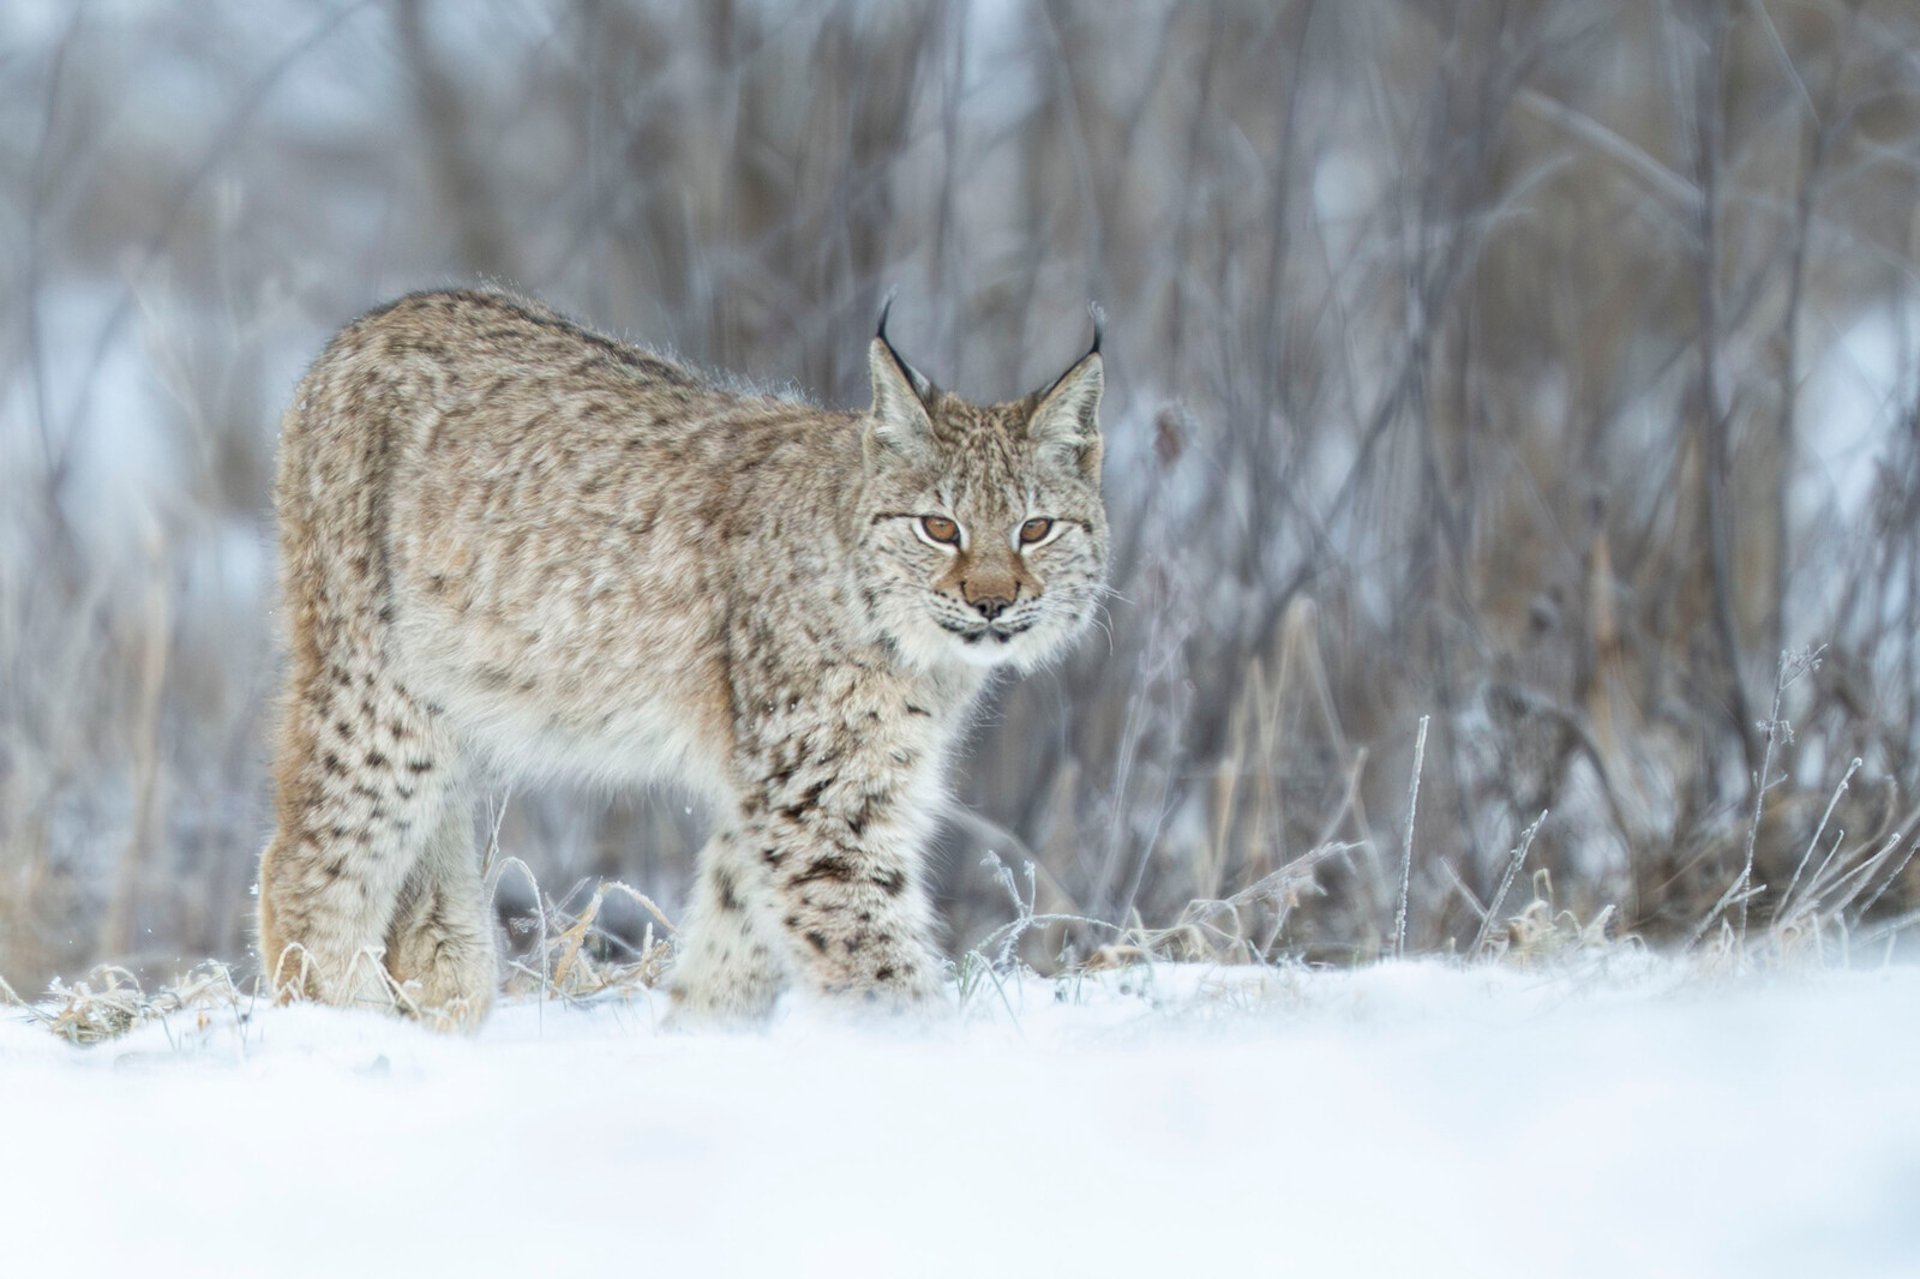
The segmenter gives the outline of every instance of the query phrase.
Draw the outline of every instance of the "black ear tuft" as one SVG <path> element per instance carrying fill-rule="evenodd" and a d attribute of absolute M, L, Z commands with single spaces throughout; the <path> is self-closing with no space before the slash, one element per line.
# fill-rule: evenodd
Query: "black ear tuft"
<path fill-rule="evenodd" d="M 1094 326 L 1093 341 L 1088 355 L 1100 353 L 1107 316 L 1103 307 L 1096 301 L 1090 301 L 1088 310 Z M 882 321 L 884 326 L 884 311 Z"/>
<path fill-rule="evenodd" d="M 1027 422 L 1027 432 L 1043 457 L 1051 457 L 1074 464 L 1087 478 L 1097 480 L 1102 450 L 1097 416 L 1104 385 L 1103 359 L 1099 350 L 1105 315 L 1094 308 L 1095 336 L 1091 349 L 1044 391 L 1037 394 Z"/>
<path fill-rule="evenodd" d="M 886 324 L 897 290 L 890 290 L 882 307 L 874 338 L 869 341 L 869 370 L 873 396 L 865 450 L 870 461 L 882 447 L 923 460 L 932 456 L 934 446 L 932 425 L 928 410 L 937 392 L 932 383 L 899 355 L 886 335 Z"/>
<path fill-rule="evenodd" d="M 896 287 L 888 292 L 881 311 L 874 339 L 908 382 L 914 394 L 924 404 L 930 404 L 938 391 L 934 384 L 904 358 L 893 346 L 886 333 L 886 325 L 892 305 L 898 292 Z"/>

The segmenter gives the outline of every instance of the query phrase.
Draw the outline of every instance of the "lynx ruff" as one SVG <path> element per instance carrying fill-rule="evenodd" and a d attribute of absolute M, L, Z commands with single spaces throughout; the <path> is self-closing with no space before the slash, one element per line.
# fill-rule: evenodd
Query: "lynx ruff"
<path fill-rule="evenodd" d="M 402 1008 L 444 1024 L 477 1024 L 496 989 L 495 932 L 474 842 L 472 791 L 483 776 L 676 781 L 702 795 L 715 815 L 671 980 L 678 1017 L 736 1019 L 765 1015 L 786 985 L 860 1003 L 913 1004 L 938 989 L 923 853 L 940 809 L 946 761 L 986 680 L 1001 666 L 1028 671 L 1058 657 L 1089 622 L 1101 592 L 1109 537 L 1100 494 L 1100 341 L 1046 390 L 1009 403 L 975 406 L 939 389 L 894 352 L 882 324 L 869 349 L 872 407 L 857 416 L 739 390 L 584 329 L 535 304 L 488 291 L 410 295 L 347 326 L 307 373 L 283 422 L 277 489 L 290 668 L 277 747 L 276 830 L 259 866 L 259 954 L 278 997 Z"/>

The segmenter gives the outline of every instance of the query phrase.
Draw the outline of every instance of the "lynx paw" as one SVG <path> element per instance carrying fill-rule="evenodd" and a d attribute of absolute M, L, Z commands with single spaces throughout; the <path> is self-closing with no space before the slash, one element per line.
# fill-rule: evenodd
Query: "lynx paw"
<path fill-rule="evenodd" d="M 494 950 L 489 937 L 443 935 L 434 939 L 414 937 L 391 958 L 396 984 L 393 999 L 399 1010 L 437 1029 L 471 1031 L 477 1029 L 490 1010 L 495 994 L 497 976 Z"/>
<path fill-rule="evenodd" d="M 818 991 L 830 1008 L 862 1015 L 873 1013 L 925 1017 L 945 1005 L 944 987 L 938 976 L 938 966 L 931 954 L 902 949 L 866 971 L 821 983 Z"/>

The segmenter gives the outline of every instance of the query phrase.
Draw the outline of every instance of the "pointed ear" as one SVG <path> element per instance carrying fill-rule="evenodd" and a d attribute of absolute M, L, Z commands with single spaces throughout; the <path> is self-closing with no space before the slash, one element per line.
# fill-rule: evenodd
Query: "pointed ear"
<path fill-rule="evenodd" d="M 1028 433 L 1040 454 L 1076 467 L 1089 479 L 1098 479 L 1102 448 L 1097 415 L 1104 384 L 1103 362 L 1097 334 L 1094 348 L 1038 397 L 1038 402 L 1029 416 Z"/>
<path fill-rule="evenodd" d="M 935 393 L 932 383 L 899 356 L 885 336 L 885 322 L 892 302 L 890 297 L 881 314 L 878 331 L 868 348 L 872 398 L 866 441 L 869 457 L 876 446 L 886 446 L 910 453 L 926 452 L 932 445 L 932 424 L 926 407 Z"/>

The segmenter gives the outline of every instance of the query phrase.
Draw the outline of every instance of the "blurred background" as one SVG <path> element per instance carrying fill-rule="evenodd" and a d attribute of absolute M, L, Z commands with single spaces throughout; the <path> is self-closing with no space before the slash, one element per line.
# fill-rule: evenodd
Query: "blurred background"
<path fill-rule="evenodd" d="M 1042 966 L 1119 940 L 1168 954 L 1351 961 L 1405 947 L 1460 954 L 1510 936 L 1509 914 L 1682 944 L 1754 914 L 1780 938 L 1890 937 L 1912 911 L 1920 645 L 1920 13 L 1906 0 L 1232 0 L 1168 3 L 545 0 L 10 0 L 0 11 L 0 972 L 23 992 L 108 959 L 159 972 L 210 955 L 245 964 L 255 860 L 268 832 L 267 739 L 278 663 L 270 480 L 278 416 L 307 360 L 355 313 L 409 289 L 489 279 L 538 295 L 596 327 L 837 406 L 865 405 L 864 346 L 885 290 L 898 284 L 894 340 L 939 382 L 979 400 L 1013 397 L 1051 378 L 1086 348 L 1090 298 L 1108 308 L 1107 488 L 1117 553 L 1106 623 L 1057 671 L 1002 687 L 974 738 L 941 854 L 943 906 L 957 952 L 1032 911 L 1021 953 Z M 560 904 L 617 877 L 678 913 L 701 823 L 676 796 L 494 790 L 481 816 Z M 503 878 L 502 914 L 526 914 L 533 890 Z M 608 900 L 601 924 L 628 937 L 642 918 Z"/>

